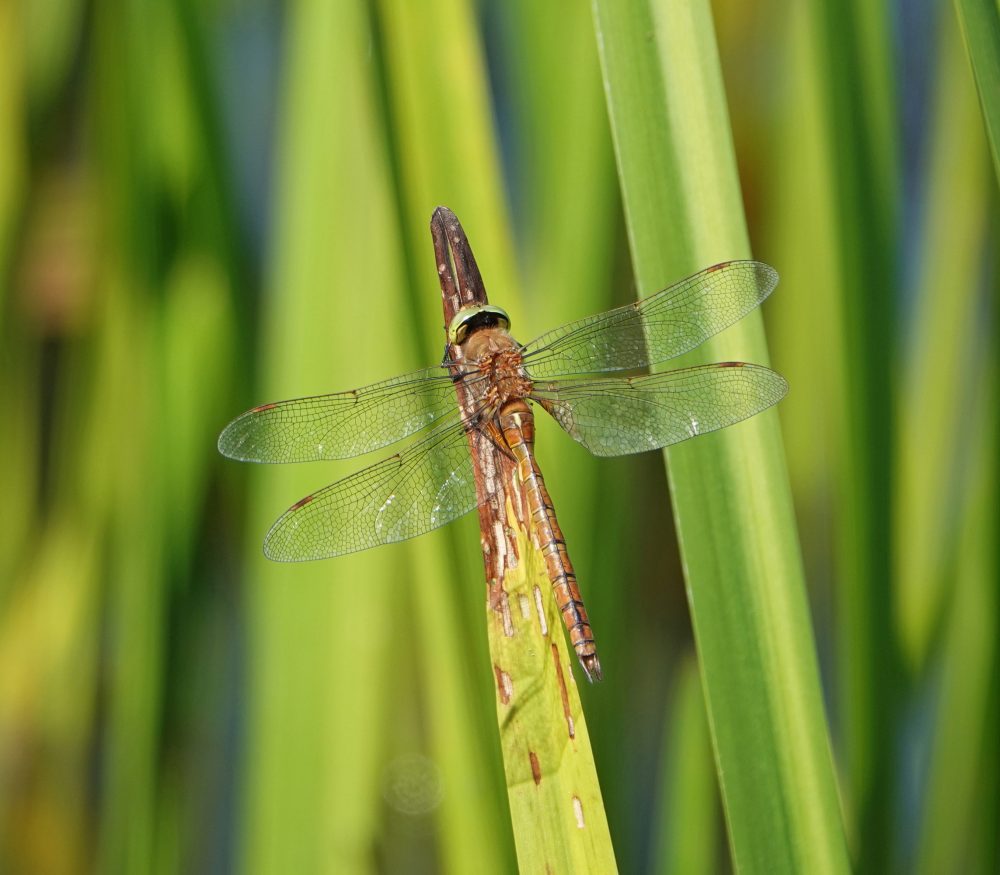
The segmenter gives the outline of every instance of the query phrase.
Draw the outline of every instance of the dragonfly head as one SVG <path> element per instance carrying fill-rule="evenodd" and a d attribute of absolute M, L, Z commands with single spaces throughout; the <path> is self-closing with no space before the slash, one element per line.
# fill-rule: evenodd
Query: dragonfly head
<path fill-rule="evenodd" d="M 462 344 L 473 330 L 486 327 L 500 327 L 506 330 L 510 325 L 510 319 L 507 313 L 502 308 L 491 305 L 475 305 L 460 309 L 453 318 L 448 329 L 448 341 L 452 344 Z"/>

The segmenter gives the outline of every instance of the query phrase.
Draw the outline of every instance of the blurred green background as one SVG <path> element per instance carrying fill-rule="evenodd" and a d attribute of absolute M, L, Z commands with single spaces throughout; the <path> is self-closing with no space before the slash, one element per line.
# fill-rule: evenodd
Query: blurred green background
<path fill-rule="evenodd" d="M 462 218 L 493 301 L 509 310 L 519 339 L 635 297 L 593 25 L 587 4 L 442 0 L 306 0 L 285 4 L 260 0 L 0 0 L 0 872 L 512 872 L 515 862 L 495 719 L 475 518 L 414 541 L 328 562 L 276 567 L 259 550 L 267 526 L 294 500 L 359 466 L 352 462 L 256 469 L 219 458 L 214 439 L 229 420 L 253 403 L 357 387 L 440 359 L 444 336 L 428 220 L 440 202 Z M 996 308 L 998 185 L 956 7 L 936 3 L 716 2 L 715 20 L 754 255 L 776 266 L 783 281 L 765 308 L 773 364 L 792 384 L 781 410 L 848 841 L 859 872 L 997 872 L 1000 823 Z M 537 444 L 600 643 L 607 681 L 582 692 L 615 849 L 622 872 L 724 872 L 730 866 L 661 454 L 597 461 L 546 421 Z"/>

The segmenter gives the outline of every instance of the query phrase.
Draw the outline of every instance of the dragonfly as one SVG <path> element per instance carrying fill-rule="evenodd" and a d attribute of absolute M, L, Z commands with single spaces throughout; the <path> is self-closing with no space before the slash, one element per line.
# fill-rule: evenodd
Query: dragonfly
<path fill-rule="evenodd" d="M 331 558 L 415 537 L 459 518 L 479 506 L 471 441 L 487 442 L 513 460 L 529 513 L 532 536 L 542 554 L 561 616 L 588 680 L 602 678 L 594 636 L 553 504 L 534 453 L 534 404 L 553 417 L 566 433 L 596 456 L 608 457 L 655 450 L 736 424 L 778 403 L 789 389 L 781 375 L 759 364 L 728 361 L 651 373 L 648 369 L 688 352 L 754 310 L 775 288 L 779 277 L 772 267 L 757 261 L 731 261 L 710 267 L 637 302 L 565 324 L 522 345 L 511 336 L 509 315 L 500 307 L 479 303 L 459 309 L 447 328 L 448 345 L 443 363 L 353 390 L 264 404 L 242 414 L 226 427 L 217 441 L 221 454 L 243 462 L 286 463 L 346 458 L 367 454 L 419 433 L 407 448 L 296 501 L 274 524 L 263 541 L 266 557 L 282 562 Z M 460 388 L 469 402 L 459 405 L 455 394 Z"/>

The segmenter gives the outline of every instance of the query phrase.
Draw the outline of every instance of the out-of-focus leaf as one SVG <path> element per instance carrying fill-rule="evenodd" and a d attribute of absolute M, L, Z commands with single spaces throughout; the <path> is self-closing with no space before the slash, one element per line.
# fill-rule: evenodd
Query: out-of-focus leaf
<path fill-rule="evenodd" d="M 847 861 L 788 481 L 775 414 L 770 411 L 736 427 L 670 448 L 667 455 L 680 541 L 734 862 L 740 871 L 846 871 Z M 750 254 L 708 3 L 667 8 L 654 4 L 620 5 L 599 0 L 594 7 L 610 115 L 636 277 L 641 291 L 650 292 L 702 266 Z M 698 357 L 768 361 L 759 315 L 754 314 L 705 344 Z"/>
<path fill-rule="evenodd" d="M 697 666 L 692 659 L 681 663 L 667 715 L 663 765 L 660 776 L 661 805 L 655 828 L 656 841 L 653 847 L 653 870 L 663 875 L 719 871 L 722 862 L 717 858 L 720 845 L 716 825 L 718 806 L 709 730 Z"/>
<path fill-rule="evenodd" d="M 893 546 L 900 636 L 904 654 L 914 670 L 924 665 L 951 590 L 952 573 L 949 568 L 961 528 L 957 521 L 966 452 L 961 448 L 967 431 L 959 425 L 966 419 L 976 372 L 981 368 L 976 352 L 982 344 L 979 314 L 983 257 L 990 244 L 987 230 L 993 201 L 986 144 L 976 130 L 979 114 L 953 20 L 947 19 L 942 23 L 923 221 L 918 258 L 912 328 L 899 387 L 900 398 L 896 453 L 896 511 Z"/>
<path fill-rule="evenodd" d="M 1000 182 L 1000 11 L 995 0 L 954 0 L 967 52 L 975 77 L 984 123 L 991 148 L 995 172 Z"/>
<path fill-rule="evenodd" d="M 408 639 L 399 623 L 407 592 L 409 546 L 386 548 L 324 562 L 277 564 L 265 560 L 259 547 L 273 519 L 296 500 L 351 470 L 351 463 L 253 468 L 246 569 L 249 580 L 249 696 L 242 864 L 247 872 L 305 871 L 374 872 L 373 855 L 388 757 L 389 714 L 395 711 Z M 409 328 L 398 315 L 407 309 L 387 148 L 380 125 L 367 9 L 358 1 L 333 4 L 306 0 L 290 7 L 283 51 L 288 63 L 284 84 L 275 192 L 274 239 L 263 317 L 263 375 L 258 401 L 344 390 L 414 367 Z"/>

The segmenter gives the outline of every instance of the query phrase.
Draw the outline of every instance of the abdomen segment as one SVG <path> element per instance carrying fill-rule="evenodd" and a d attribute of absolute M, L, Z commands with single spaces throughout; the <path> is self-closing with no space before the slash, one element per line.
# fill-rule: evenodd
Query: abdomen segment
<path fill-rule="evenodd" d="M 500 411 L 500 427 L 517 464 L 517 473 L 524 492 L 538 546 L 545 560 L 548 576 L 554 591 L 557 605 L 581 664 L 589 680 L 601 680 L 602 674 L 592 630 L 551 499 L 533 454 L 534 430 L 533 416 L 525 401 L 512 401 Z"/>

